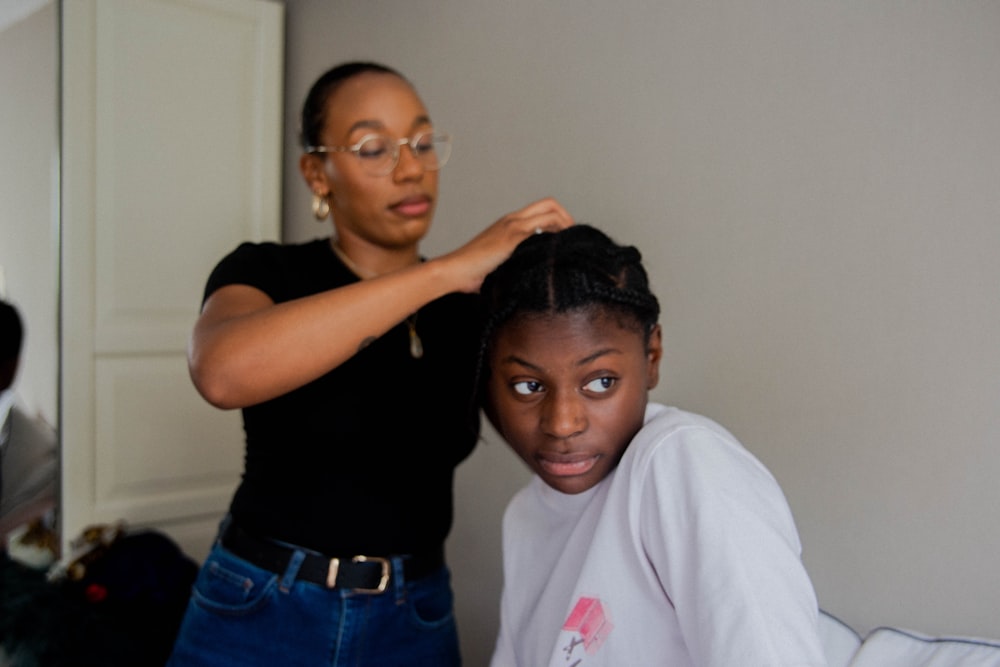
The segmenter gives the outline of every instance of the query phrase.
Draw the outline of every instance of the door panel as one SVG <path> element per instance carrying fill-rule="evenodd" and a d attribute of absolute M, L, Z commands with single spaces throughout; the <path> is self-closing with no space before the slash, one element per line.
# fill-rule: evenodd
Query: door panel
<path fill-rule="evenodd" d="M 154 526 L 181 537 L 201 552 L 230 498 L 242 464 L 242 434 L 238 413 L 214 410 L 198 397 L 187 375 L 186 346 L 199 307 L 203 285 L 214 263 L 241 241 L 279 238 L 280 201 L 283 5 L 265 0 L 75 0 L 63 3 L 62 348 L 61 414 L 63 454 L 61 515 L 64 545 L 90 523 L 124 520 L 132 526 Z"/>

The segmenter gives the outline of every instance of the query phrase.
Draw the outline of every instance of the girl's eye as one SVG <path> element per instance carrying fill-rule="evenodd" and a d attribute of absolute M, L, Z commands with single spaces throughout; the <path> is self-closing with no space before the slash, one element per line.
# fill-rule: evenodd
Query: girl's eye
<path fill-rule="evenodd" d="M 613 387 L 616 381 L 613 377 L 604 376 L 591 381 L 584 385 L 584 389 L 593 393 L 604 393 Z"/>
<path fill-rule="evenodd" d="M 540 391 L 542 387 L 541 383 L 535 381 L 527 380 L 513 383 L 512 388 L 517 394 L 527 396 Z"/>

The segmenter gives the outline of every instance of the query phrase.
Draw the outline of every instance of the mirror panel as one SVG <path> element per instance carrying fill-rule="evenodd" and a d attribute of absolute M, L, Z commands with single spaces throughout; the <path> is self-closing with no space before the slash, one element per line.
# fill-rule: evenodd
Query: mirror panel
<path fill-rule="evenodd" d="M 21 400 L 53 426 L 57 420 L 58 338 L 59 143 L 58 138 L 58 14 L 55 2 L 9 2 L 0 11 L 0 90 L 4 91 L 0 98 L 0 295 L 17 306 L 24 321 L 25 335 L 20 367 L 15 386 Z"/>
<path fill-rule="evenodd" d="M 49 426 L 37 426 L 52 431 L 52 439 L 58 431 L 59 337 L 60 142 L 59 137 L 59 4 L 53 0 L 6 0 L 0 4 L 0 112 L 0 297 L 18 307 L 24 326 L 20 363 L 12 388 L 18 407 L 26 415 Z M 22 503 L 21 508 L 6 517 L 11 527 L 21 524 L 26 509 Z M 16 477 L 23 481 L 24 470 L 18 469 Z"/>

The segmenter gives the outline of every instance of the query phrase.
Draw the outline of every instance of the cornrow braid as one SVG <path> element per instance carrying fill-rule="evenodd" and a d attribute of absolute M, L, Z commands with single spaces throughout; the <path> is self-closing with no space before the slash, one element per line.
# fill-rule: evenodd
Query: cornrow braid
<path fill-rule="evenodd" d="M 604 233 L 590 225 L 578 224 L 557 233 L 534 234 L 521 242 L 509 258 L 485 278 L 480 291 L 484 306 L 484 318 L 477 374 L 480 391 L 488 375 L 486 361 L 490 347 L 497 333 L 507 322 L 525 313 L 563 313 L 574 310 L 601 310 L 616 315 L 621 325 L 634 327 L 648 338 L 660 315 L 658 300 L 651 291 L 640 253 L 635 247 L 618 245 Z"/>

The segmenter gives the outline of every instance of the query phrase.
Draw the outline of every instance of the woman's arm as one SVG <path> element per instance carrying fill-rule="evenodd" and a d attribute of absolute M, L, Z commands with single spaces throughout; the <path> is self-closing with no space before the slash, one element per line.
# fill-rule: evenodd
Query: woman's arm
<path fill-rule="evenodd" d="M 381 276 L 277 305 L 261 290 L 245 285 L 228 285 L 214 292 L 206 301 L 194 329 L 189 348 L 189 369 L 196 388 L 209 403 L 224 409 L 245 407 L 279 396 L 318 378 L 344 362 L 370 341 L 378 337 L 424 305 L 451 292 L 476 292 L 485 276 L 511 253 L 518 243 L 536 230 L 555 231 L 573 223 L 567 211 L 553 199 L 542 199 L 500 219 L 462 247 L 446 255 Z"/>

